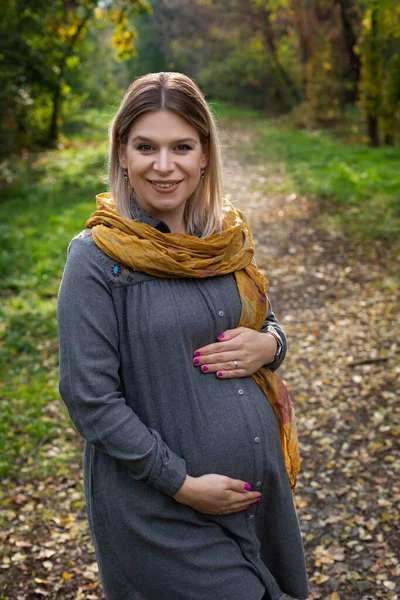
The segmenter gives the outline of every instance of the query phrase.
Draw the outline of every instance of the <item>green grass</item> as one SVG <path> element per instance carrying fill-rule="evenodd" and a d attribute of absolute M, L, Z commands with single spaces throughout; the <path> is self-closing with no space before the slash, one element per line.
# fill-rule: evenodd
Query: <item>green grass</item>
<path fill-rule="evenodd" d="M 106 189 L 103 182 L 105 157 L 107 150 L 107 117 L 93 131 L 90 140 L 82 138 L 82 128 L 73 136 L 65 149 L 27 156 L 12 165 L 13 182 L 2 191 L 3 201 L 0 205 L 0 236 L 1 240 L 0 267 L 2 275 L 0 283 L 0 399 L 1 404 L 0 431 L 0 477 L 20 473 L 31 473 L 34 468 L 42 475 L 46 475 L 57 466 L 57 457 L 48 460 L 35 449 L 56 440 L 62 433 L 64 441 L 75 437 L 66 417 L 66 410 L 59 397 L 57 386 L 58 374 L 58 350 L 56 316 L 56 297 L 66 257 L 66 249 L 71 238 L 83 228 L 86 220 L 95 209 L 95 194 Z"/>
<path fill-rule="evenodd" d="M 0 396 L 0 478 L 23 474 L 46 476 L 55 469 L 61 474 L 70 460 L 69 451 L 76 437 L 58 393 L 58 352 L 56 318 L 56 297 L 65 262 L 67 245 L 72 237 L 83 228 L 88 217 L 95 208 L 95 194 L 104 190 L 104 166 L 107 149 L 107 128 L 112 108 L 100 112 L 93 111 L 70 123 L 64 149 L 27 155 L 7 166 L 9 185 L 3 188 L 0 206 Z M 261 118 L 256 111 L 243 111 L 219 103 L 213 107 L 222 122 L 252 130 L 251 141 L 238 146 L 241 157 L 251 164 L 263 162 L 286 172 L 286 178 L 280 189 L 314 195 L 317 201 L 322 198 L 329 199 L 327 218 L 332 219 L 355 240 L 385 239 L 392 243 L 399 233 L 400 149 L 370 149 L 335 140 L 327 134 L 312 134 L 302 131 L 289 131 L 278 128 L 273 121 Z"/>

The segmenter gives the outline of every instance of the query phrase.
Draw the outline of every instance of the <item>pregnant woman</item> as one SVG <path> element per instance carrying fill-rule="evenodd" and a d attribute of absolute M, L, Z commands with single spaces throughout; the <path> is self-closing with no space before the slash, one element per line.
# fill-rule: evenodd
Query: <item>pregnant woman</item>
<path fill-rule="evenodd" d="M 87 512 L 105 600 L 277 600 L 285 595 L 303 600 L 308 594 L 302 542 L 292 494 L 299 465 L 293 411 L 284 386 L 275 372 L 286 355 L 286 339 L 266 297 L 266 281 L 255 265 L 253 241 L 246 217 L 223 198 L 221 187 L 221 158 L 215 122 L 202 93 L 191 79 L 179 73 L 154 73 L 136 79 L 127 91 L 110 129 L 109 192 L 97 195 L 97 208 L 83 230 L 71 241 L 58 299 L 60 354 L 60 393 L 74 423 L 84 440 L 83 469 Z"/>

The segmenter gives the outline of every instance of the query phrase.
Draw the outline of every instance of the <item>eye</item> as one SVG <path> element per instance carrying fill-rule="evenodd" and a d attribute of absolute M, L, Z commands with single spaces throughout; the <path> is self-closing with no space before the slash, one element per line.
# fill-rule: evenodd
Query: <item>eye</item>
<path fill-rule="evenodd" d="M 182 151 L 191 150 L 193 149 L 188 145 L 186 144 L 181 144 L 177 146 L 178 150 Z"/>
<path fill-rule="evenodd" d="M 140 144 L 137 148 L 137 150 L 143 151 L 147 151 L 151 149 L 152 147 L 148 144 Z"/>

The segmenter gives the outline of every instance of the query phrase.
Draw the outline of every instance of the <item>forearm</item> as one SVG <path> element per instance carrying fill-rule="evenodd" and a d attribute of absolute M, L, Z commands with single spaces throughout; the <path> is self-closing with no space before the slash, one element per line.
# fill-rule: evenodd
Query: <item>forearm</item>
<path fill-rule="evenodd" d="M 70 416 L 76 428 L 82 437 L 101 451 L 108 454 L 128 467 L 134 479 L 141 480 L 171 496 L 181 487 L 186 477 L 186 465 L 184 460 L 170 450 L 156 430 L 147 427 L 127 404 L 119 392 L 110 393 L 102 396 L 97 392 L 95 397 L 87 391 L 83 391 L 81 375 L 78 369 L 74 369 L 75 373 L 74 382 L 70 382 L 67 373 L 70 367 L 61 359 L 62 368 L 59 383 L 60 394 L 68 410 Z"/>
<path fill-rule="evenodd" d="M 182 458 L 170 450 L 157 431 L 147 427 L 129 405 L 121 392 L 119 342 L 118 326 L 113 299 L 98 256 L 89 256 L 93 251 L 87 242 L 78 240 L 72 245 L 58 296 L 58 316 L 60 351 L 60 367 L 59 388 L 60 394 L 78 431 L 87 441 L 127 466 L 135 479 L 142 480 L 171 496 L 181 487 L 186 475 L 186 464 Z"/>

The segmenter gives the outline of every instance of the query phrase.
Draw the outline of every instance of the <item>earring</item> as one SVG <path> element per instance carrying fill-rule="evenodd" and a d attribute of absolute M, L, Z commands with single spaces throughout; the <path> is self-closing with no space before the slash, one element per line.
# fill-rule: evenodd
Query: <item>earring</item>
<path fill-rule="evenodd" d="M 123 176 L 125 181 L 128 181 L 129 177 L 128 176 L 128 172 L 126 171 L 125 170 Z"/>
<path fill-rule="evenodd" d="M 200 176 L 202 180 L 203 179 L 205 175 L 205 169 L 204 168 L 202 169 L 201 170 Z"/>

